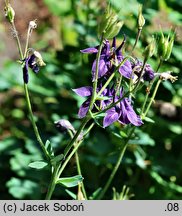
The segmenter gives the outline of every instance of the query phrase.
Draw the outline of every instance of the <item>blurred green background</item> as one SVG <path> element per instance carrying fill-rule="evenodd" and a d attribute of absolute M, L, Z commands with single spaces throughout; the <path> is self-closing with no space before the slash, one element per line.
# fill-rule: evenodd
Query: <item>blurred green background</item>
<path fill-rule="evenodd" d="M 70 89 L 92 84 L 90 74 L 93 57 L 81 54 L 80 49 L 98 44 L 97 31 L 97 24 L 101 14 L 108 3 L 118 12 L 120 19 L 124 20 L 125 24 L 117 38 L 119 45 L 124 32 L 127 36 L 126 51 L 130 51 L 135 40 L 137 29 L 137 20 L 138 4 L 143 3 L 143 12 L 146 22 L 141 38 L 135 51 L 135 55 L 142 60 L 142 52 L 147 43 L 153 35 L 158 35 L 161 27 L 165 33 L 169 32 L 171 27 L 176 29 L 176 37 L 174 47 L 170 60 L 162 65 L 160 71 L 173 71 L 174 75 L 178 76 L 178 80 L 173 84 L 167 81 L 162 84 L 158 93 L 156 101 L 149 114 L 155 123 L 148 123 L 137 129 L 135 138 L 131 141 L 122 163 L 111 186 L 104 198 L 113 200 L 113 186 L 119 194 L 125 184 L 130 190 L 128 198 L 132 195 L 132 199 L 182 199 L 182 193 L 182 112 L 181 108 L 182 100 L 182 80 L 181 76 L 182 42 L 182 14 L 182 1 L 170 0 L 153 0 L 149 1 L 123 0 L 104 1 L 100 0 L 47 0 L 27 1 L 20 0 L 11 2 L 16 12 L 16 23 L 22 43 L 25 43 L 27 27 L 30 20 L 38 19 L 38 29 L 32 34 L 30 46 L 41 52 L 46 63 L 46 67 L 42 68 L 37 76 L 30 71 L 30 78 L 29 87 L 33 109 L 37 119 L 37 123 L 44 141 L 50 140 L 57 154 L 62 152 L 67 142 L 68 134 L 59 134 L 54 125 L 54 121 L 63 118 L 67 119 L 77 128 L 81 122 L 77 116 L 78 108 L 83 99 L 75 95 Z M 28 167 L 29 163 L 42 158 L 42 153 L 37 143 L 28 117 L 22 83 L 22 74 L 20 65 L 16 62 L 19 58 L 10 27 L 4 17 L 3 10 L 3 5 L 1 5 L 0 24 L 0 154 L 0 199 L 44 199 L 50 176 L 49 169 L 37 171 Z M 118 149 L 122 146 L 123 138 L 114 135 L 122 129 L 120 125 L 116 124 L 105 130 L 97 126 L 93 129 L 80 148 L 79 153 L 86 191 L 90 197 L 98 188 L 103 186 L 110 174 L 118 156 Z M 65 188 L 58 185 L 52 199 L 72 199 Z M 76 175 L 77 171 L 74 157 L 63 173 L 64 176 Z M 140 107 L 145 95 L 145 88 L 136 98 L 138 107 Z M 155 56 L 149 62 L 155 70 L 157 66 L 157 60 Z M 70 192 L 77 193 L 77 188 L 72 188 Z"/>

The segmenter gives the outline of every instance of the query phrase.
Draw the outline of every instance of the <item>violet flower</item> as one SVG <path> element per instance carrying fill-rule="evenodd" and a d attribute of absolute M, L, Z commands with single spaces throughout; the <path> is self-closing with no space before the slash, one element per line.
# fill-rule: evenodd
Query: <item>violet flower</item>
<path fill-rule="evenodd" d="M 23 69 L 23 78 L 25 83 L 27 84 L 29 80 L 28 68 L 30 67 L 34 73 L 38 73 L 39 71 L 39 67 L 36 61 L 36 57 L 33 53 L 32 55 L 28 57 L 25 59 L 25 63 Z"/>
<path fill-rule="evenodd" d="M 153 80 L 155 76 L 154 72 L 151 66 L 149 65 L 151 64 L 146 64 L 143 74 L 142 79 L 145 81 L 149 81 L 149 82 Z M 140 75 L 140 74 L 142 67 L 143 63 L 141 61 L 137 60 L 136 62 L 132 64 L 132 68 L 134 72 L 134 73 L 138 78 Z"/>
<path fill-rule="evenodd" d="M 143 123 L 141 119 L 135 112 L 131 104 L 131 102 L 128 98 L 124 98 L 121 102 L 117 103 L 115 106 L 110 109 L 106 111 L 106 115 L 104 118 L 103 122 L 103 126 L 104 128 L 108 126 L 117 121 L 124 125 L 132 123 L 130 124 L 132 124 L 136 126 L 141 126 Z M 116 102 L 119 98 L 118 96 L 116 96 L 115 101 Z M 120 93 L 120 98 L 122 97 L 122 89 Z"/>
<path fill-rule="evenodd" d="M 117 48 L 116 47 L 116 39 L 114 38 L 113 40 L 112 47 L 110 47 L 110 44 L 108 40 L 105 40 L 104 43 L 101 53 L 100 59 L 99 61 L 99 65 L 98 78 L 100 78 L 106 75 L 110 75 L 114 70 L 116 66 L 117 66 L 122 62 L 124 58 L 121 52 L 121 50 L 125 43 L 125 38 L 123 41 L 121 45 Z M 123 76 L 129 79 L 130 79 L 132 74 L 132 69 L 131 64 L 127 59 L 124 64 L 119 68 L 119 73 Z M 92 48 L 87 48 L 83 50 L 80 51 L 83 53 L 90 53 L 88 54 L 97 53 L 98 51 L 98 47 L 90 47 Z M 92 67 L 92 73 L 93 81 L 95 80 L 96 66 L 96 60 L 94 60 Z"/>
<path fill-rule="evenodd" d="M 93 88 L 89 86 L 84 86 L 86 87 L 81 87 L 73 90 L 76 94 L 82 97 L 88 97 L 86 101 L 82 103 L 81 108 L 80 106 L 79 110 L 78 114 L 79 118 L 84 118 L 86 115 L 89 109 L 91 97 L 92 96 Z M 97 109 L 96 106 L 98 107 L 101 109 L 103 109 L 107 106 L 112 102 L 112 98 L 111 98 L 113 94 L 112 93 L 112 89 L 110 89 L 106 88 L 102 93 L 100 96 L 101 97 L 107 97 L 107 99 L 102 100 L 96 100 L 96 103 L 95 101 L 96 107 L 95 105 L 93 106 L 92 110 L 94 110 L 96 111 Z M 99 92 L 102 86 L 101 84 L 97 89 L 97 93 Z"/>

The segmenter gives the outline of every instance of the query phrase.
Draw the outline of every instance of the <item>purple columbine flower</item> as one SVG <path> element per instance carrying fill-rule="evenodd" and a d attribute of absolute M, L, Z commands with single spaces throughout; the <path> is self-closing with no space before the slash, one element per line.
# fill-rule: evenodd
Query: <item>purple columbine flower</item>
<path fill-rule="evenodd" d="M 148 64 L 146 64 L 145 71 L 143 77 L 143 78 L 145 81 L 149 81 L 149 82 L 153 80 L 155 76 L 154 73 L 154 72 L 150 65 Z"/>
<path fill-rule="evenodd" d="M 36 57 L 33 53 L 32 55 L 28 57 L 25 59 L 25 63 L 23 69 L 23 78 L 25 83 L 27 84 L 29 80 L 28 68 L 30 67 L 34 73 L 38 73 L 39 71 L 39 67 L 36 61 Z"/>
<path fill-rule="evenodd" d="M 79 118 L 84 118 L 86 115 L 89 109 L 91 97 L 92 96 L 93 88 L 89 86 L 84 86 L 86 87 L 81 87 L 73 90 L 76 94 L 82 97 L 88 97 L 86 101 L 84 102 L 83 103 L 79 109 L 79 110 L 78 114 Z M 112 102 L 112 100 L 111 98 L 113 94 L 112 91 L 114 90 L 106 88 L 103 92 L 102 91 L 101 97 L 107 97 L 106 99 L 102 100 L 98 100 L 94 103 L 101 109 L 103 109 Z M 97 93 L 99 92 L 102 86 L 101 84 L 97 89 Z M 97 110 L 97 108 L 95 106 L 91 109 L 93 110 Z"/>
<path fill-rule="evenodd" d="M 117 48 L 116 47 L 116 39 L 114 38 L 113 40 L 112 47 L 110 47 L 110 44 L 108 40 L 105 40 L 104 43 L 101 53 L 99 64 L 99 67 L 98 78 L 100 78 L 106 75 L 110 75 L 114 70 L 114 68 L 120 64 L 123 60 L 124 58 L 122 54 L 121 50 L 125 43 L 125 37 L 121 45 Z M 123 76 L 129 79 L 130 79 L 132 74 L 132 69 L 131 64 L 127 59 L 124 64 L 119 68 L 119 73 Z M 83 50 L 80 51 L 83 53 L 90 53 L 90 54 L 99 52 L 98 51 L 98 47 L 94 47 L 90 48 L 87 48 Z M 95 80 L 96 66 L 96 60 L 94 60 L 92 67 L 92 73 L 93 81 Z"/>
<path fill-rule="evenodd" d="M 128 98 L 124 98 L 123 100 L 107 111 L 106 110 L 106 115 L 104 118 L 103 122 L 103 126 L 104 128 L 108 126 L 117 121 L 124 125 L 126 124 L 130 124 L 130 123 L 136 126 L 141 126 L 143 123 L 141 119 L 135 112 L 132 107 L 131 102 Z M 120 98 L 116 96 L 115 101 L 116 101 Z M 122 91 L 121 89 L 120 97 L 122 97 Z"/>
<path fill-rule="evenodd" d="M 152 81 L 154 79 L 155 75 L 153 70 L 151 66 L 149 65 L 151 64 L 146 64 L 143 74 L 142 78 L 143 78 L 144 81 Z M 132 64 L 132 68 L 134 72 L 137 77 L 139 76 L 142 68 L 143 63 L 141 61 L 137 60 L 136 62 Z"/>

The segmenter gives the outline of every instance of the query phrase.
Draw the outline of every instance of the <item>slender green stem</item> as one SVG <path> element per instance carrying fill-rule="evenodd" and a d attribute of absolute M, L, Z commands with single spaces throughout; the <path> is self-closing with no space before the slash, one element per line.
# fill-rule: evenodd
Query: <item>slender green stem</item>
<path fill-rule="evenodd" d="M 76 161 L 78 174 L 82 176 L 82 174 L 80 164 L 78 153 L 76 150 L 75 155 L 75 157 Z M 87 200 L 88 199 L 87 196 L 84 184 L 82 181 L 81 185 L 82 191 L 85 199 Z"/>
<path fill-rule="evenodd" d="M 80 142 L 79 142 L 75 145 L 74 146 L 72 150 L 69 155 L 68 155 L 66 159 L 60 168 L 57 176 L 59 177 L 61 175 L 69 161 L 70 161 L 71 158 L 75 153 L 83 141 L 82 139 Z M 92 128 L 93 128 L 94 124 L 91 124 L 91 125 L 87 130 L 84 135 L 83 138 L 83 140 L 85 136 L 89 133 Z"/>
<path fill-rule="evenodd" d="M 144 59 L 142 67 L 140 74 L 138 78 L 138 80 L 133 90 L 132 89 L 133 94 L 135 94 L 140 84 L 144 71 L 147 61 L 147 59 Z"/>
<path fill-rule="evenodd" d="M 142 116 L 144 112 L 146 104 L 147 103 L 150 92 L 151 89 L 156 79 L 155 77 L 149 84 L 149 86 L 147 88 L 146 95 L 142 108 L 140 116 L 143 118 L 143 116 Z M 156 72 L 157 73 L 162 64 L 162 61 L 161 58 L 157 67 Z"/>
<path fill-rule="evenodd" d="M 26 56 L 28 48 L 30 35 L 30 29 L 28 28 L 26 41 L 24 54 L 24 58 L 26 58 Z"/>
<path fill-rule="evenodd" d="M 114 77 L 116 73 L 112 73 L 112 74 L 108 79 L 101 89 L 98 93 L 97 96 L 100 96 L 102 93 L 106 88 Z"/>
<path fill-rule="evenodd" d="M 97 87 L 98 81 L 99 69 L 99 65 L 101 53 L 103 45 L 103 42 L 104 40 L 102 36 L 99 48 L 96 59 L 96 71 L 94 77 L 95 75 L 93 85 L 93 92 L 90 103 L 89 108 L 90 112 L 91 111 L 97 95 Z"/>
<path fill-rule="evenodd" d="M 20 41 L 17 30 L 16 31 L 16 27 L 14 21 L 11 23 L 13 29 L 15 38 L 16 40 L 17 46 L 21 60 L 23 60 L 23 56 L 24 58 L 23 54 Z"/>
<path fill-rule="evenodd" d="M 142 29 L 138 29 L 137 35 L 135 41 L 135 42 L 132 49 L 132 54 L 139 40 L 141 33 Z"/>
<path fill-rule="evenodd" d="M 79 158 L 78 152 L 79 151 L 75 152 L 75 156 L 77 168 L 78 174 L 82 176 L 81 168 Z M 87 196 L 86 192 L 83 181 L 80 186 L 81 186 L 83 193 L 84 196 L 86 200 L 88 199 Z M 68 130 L 68 132 L 71 138 L 73 138 L 74 135 L 73 134 L 71 130 Z"/>
<path fill-rule="evenodd" d="M 44 144 L 42 140 L 37 127 L 35 122 L 32 110 L 30 99 L 28 89 L 27 84 L 24 83 L 24 88 L 27 104 L 28 109 L 30 117 L 30 118 L 34 131 L 35 134 L 38 142 L 40 145 L 43 151 L 45 156 L 46 156 L 46 157 L 49 162 L 49 155 L 46 149 L 45 148 Z"/>
<path fill-rule="evenodd" d="M 160 79 L 159 79 L 156 85 L 152 96 L 149 103 L 143 116 L 144 118 L 146 116 L 153 102 L 159 87 L 162 80 Z"/>
<path fill-rule="evenodd" d="M 99 200 L 103 198 L 109 187 L 119 167 L 123 158 L 125 152 L 128 146 L 128 142 L 130 139 L 135 129 L 135 127 L 133 127 L 128 135 L 127 139 L 125 141 L 124 147 L 120 149 L 122 150 L 120 151 L 118 159 L 109 178 L 106 183 L 103 189 L 97 199 L 99 199 Z"/>
<path fill-rule="evenodd" d="M 77 139 L 80 134 L 90 119 L 91 118 L 86 116 L 83 120 L 79 128 L 72 139 L 71 140 L 70 142 L 66 147 L 64 151 L 64 156 L 66 157 L 70 150 L 73 146 Z"/>
<path fill-rule="evenodd" d="M 68 163 L 79 147 L 83 141 L 82 139 L 81 141 L 79 141 L 75 146 L 74 143 L 76 142 L 73 142 L 73 145 L 74 147 L 64 162 L 64 163 L 59 165 L 56 169 L 55 173 L 53 173 L 49 187 L 48 191 L 48 195 L 46 197 L 47 199 L 51 199 L 52 194 L 53 194 L 56 183 L 56 181 L 62 173 L 63 172 L 65 168 Z M 83 140 L 84 138 L 90 131 L 93 128 L 94 124 L 95 123 L 92 123 L 83 136 Z M 80 127 L 82 127 L 81 125 Z"/>
<path fill-rule="evenodd" d="M 46 200 L 50 200 L 56 185 L 57 177 L 58 167 L 54 167 L 56 168 L 52 168 L 54 169 L 52 174 L 50 183 L 48 189 L 45 199 Z"/>

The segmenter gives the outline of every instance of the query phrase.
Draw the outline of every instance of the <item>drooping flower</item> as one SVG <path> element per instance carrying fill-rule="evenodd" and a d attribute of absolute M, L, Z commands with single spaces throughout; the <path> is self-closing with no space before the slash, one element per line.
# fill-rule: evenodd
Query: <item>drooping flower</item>
<path fill-rule="evenodd" d="M 135 112 L 131 104 L 131 102 L 128 98 L 124 98 L 121 102 L 117 103 L 115 106 L 110 109 L 106 111 L 106 115 L 104 118 L 103 122 L 103 126 L 104 128 L 108 126 L 117 121 L 124 125 L 132 123 L 130 124 L 132 124 L 136 126 L 141 126 L 143 123 L 141 119 Z M 119 98 L 118 95 L 115 99 L 115 103 Z M 120 98 L 122 97 L 122 91 L 121 89 Z"/>
<path fill-rule="evenodd" d="M 23 73 L 23 78 L 25 83 L 27 84 L 29 80 L 28 68 L 31 68 L 33 72 L 37 74 L 39 71 L 39 66 L 45 66 L 46 64 L 44 62 L 40 53 L 36 51 L 34 51 L 32 55 L 31 55 L 26 58 L 25 58 L 24 62 Z"/>
<path fill-rule="evenodd" d="M 124 57 L 122 54 L 121 50 L 125 43 L 125 38 L 123 41 L 121 45 L 117 48 L 116 47 L 116 39 L 114 38 L 113 40 L 112 47 L 110 47 L 110 44 L 108 40 L 105 40 L 104 43 L 101 53 L 100 59 L 99 61 L 99 65 L 98 78 L 100 78 L 106 75 L 110 75 L 119 64 L 123 61 Z M 132 69 L 131 64 L 127 59 L 123 65 L 119 67 L 119 73 L 123 76 L 129 79 L 130 79 L 132 74 Z M 83 50 L 80 51 L 83 53 L 90 53 L 90 54 L 99 52 L 98 51 L 98 47 L 94 47 L 90 48 L 87 48 Z M 92 73 L 93 81 L 95 80 L 96 68 L 96 60 L 94 60 L 92 67 Z"/>
<path fill-rule="evenodd" d="M 38 73 L 39 71 L 39 67 L 36 61 L 36 57 L 33 53 L 32 55 L 28 57 L 25 59 L 25 63 L 23 69 L 23 78 L 25 83 L 27 84 L 29 80 L 28 68 L 30 67 L 34 73 Z"/>
<path fill-rule="evenodd" d="M 155 75 L 153 70 L 151 66 L 149 65 L 151 64 L 146 64 L 143 72 L 142 79 L 145 81 L 152 81 L 154 79 Z M 142 69 L 143 63 L 141 61 L 137 60 L 136 61 L 135 63 L 132 63 L 132 67 L 133 71 L 136 76 L 137 79 L 140 75 Z"/>

